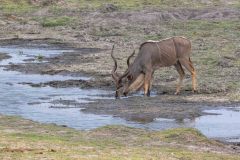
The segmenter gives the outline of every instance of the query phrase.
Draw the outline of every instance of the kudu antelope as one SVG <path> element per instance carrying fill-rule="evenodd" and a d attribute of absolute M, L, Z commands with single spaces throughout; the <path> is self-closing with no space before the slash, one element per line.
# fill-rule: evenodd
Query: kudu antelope
<path fill-rule="evenodd" d="M 150 91 L 151 83 L 154 71 L 162 67 L 166 67 L 174 65 L 176 69 L 179 74 L 179 82 L 178 82 L 175 94 L 179 94 L 182 83 L 185 73 L 182 67 L 184 67 L 191 73 L 192 79 L 192 89 L 194 93 L 196 90 L 196 73 L 190 58 L 191 50 L 191 41 L 183 37 L 174 37 L 166 39 L 159 41 L 148 41 L 140 45 L 139 52 L 132 64 L 130 64 L 130 60 L 135 53 L 135 51 L 128 57 L 127 62 L 128 67 L 124 74 L 120 75 L 116 73 L 117 67 L 117 61 L 113 55 L 114 45 L 112 49 L 111 56 L 114 62 L 114 66 L 112 72 L 112 76 L 115 82 L 116 86 L 116 95 L 115 93 L 116 98 L 120 96 L 121 90 L 125 96 L 130 92 L 138 90 L 144 87 L 144 95 L 150 96 Z"/>

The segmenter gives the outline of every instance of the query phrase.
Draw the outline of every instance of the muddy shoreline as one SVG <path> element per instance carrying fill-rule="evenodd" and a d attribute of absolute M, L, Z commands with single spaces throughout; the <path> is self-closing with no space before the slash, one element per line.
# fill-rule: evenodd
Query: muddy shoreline
<path fill-rule="evenodd" d="M 187 89 L 183 87 L 181 94 L 177 96 L 173 94 L 175 85 L 164 87 L 161 85 L 154 85 L 153 88 L 155 92 L 151 97 L 144 97 L 140 94 L 136 96 L 114 100 L 113 93 L 114 95 L 114 84 L 111 78 L 110 70 L 108 74 L 99 73 L 96 71 L 86 73 L 83 69 L 79 68 L 72 68 L 68 66 L 76 66 L 91 63 L 96 63 L 99 58 L 99 54 L 107 52 L 105 49 L 95 48 L 82 48 L 69 47 L 67 48 L 73 50 L 73 52 L 65 53 L 51 57 L 42 57 L 42 63 L 35 63 L 30 60 L 26 60 L 24 64 L 12 64 L 4 66 L 6 70 L 17 71 L 27 74 L 38 74 L 61 75 L 69 75 L 75 78 L 83 75 L 91 77 L 90 80 L 75 80 L 53 81 L 38 83 L 22 82 L 19 84 L 29 85 L 33 87 L 44 87 L 48 86 L 56 88 L 71 88 L 94 89 L 101 89 L 113 91 L 112 95 L 108 96 L 113 98 L 110 100 L 95 100 L 95 102 L 84 104 L 79 104 L 71 101 L 67 103 L 75 103 L 75 107 L 80 108 L 85 108 L 81 110 L 86 113 L 90 113 L 104 115 L 110 115 L 123 118 L 130 121 L 135 121 L 143 123 L 151 122 L 158 118 L 164 118 L 175 119 L 178 121 L 182 121 L 186 119 L 194 120 L 195 118 L 207 114 L 202 111 L 208 109 L 230 107 L 240 106 L 240 102 L 231 101 L 225 97 L 226 93 L 224 92 L 218 92 L 209 94 L 208 92 L 201 91 L 197 94 L 193 94 Z M 14 40 L 4 44 L 6 45 L 20 45 L 24 47 L 47 46 L 51 48 L 56 48 L 63 49 L 59 47 L 68 45 L 59 43 L 56 47 L 47 41 L 28 41 L 27 46 L 24 42 Z M 61 101 L 53 103 L 65 104 L 65 101 Z M 176 79 L 174 79 L 169 81 L 172 83 L 176 81 Z"/>

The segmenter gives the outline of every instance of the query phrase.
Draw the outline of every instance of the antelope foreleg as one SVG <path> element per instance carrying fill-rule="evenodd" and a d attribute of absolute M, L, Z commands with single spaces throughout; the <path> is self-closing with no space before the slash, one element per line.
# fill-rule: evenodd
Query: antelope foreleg
<path fill-rule="evenodd" d="M 150 89 L 152 77 L 152 73 L 150 72 L 149 72 L 145 74 L 144 83 L 144 95 L 146 96 L 150 96 Z"/>

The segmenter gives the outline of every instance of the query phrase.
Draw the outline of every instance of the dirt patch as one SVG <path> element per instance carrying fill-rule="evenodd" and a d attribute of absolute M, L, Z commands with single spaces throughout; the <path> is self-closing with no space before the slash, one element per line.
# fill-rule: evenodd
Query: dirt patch
<path fill-rule="evenodd" d="M 38 149 L 24 148 L 2 148 L 4 149 L 0 149 L 0 152 L 27 152 L 36 151 L 40 151 L 44 149 Z"/>
<path fill-rule="evenodd" d="M 113 12 L 119 10 L 119 9 L 116 5 L 112 4 L 104 4 L 106 5 L 102 5 L 100 8 L 100 11 L 104 13 L 111 12 Z"/>
<path fill-rule="evenodd" d="M 235 66 L 231 63 L 235 62 L 233 61 L 236 60 L 235 58 L 226 56 L 224 57 L 223 58 L 219 60 L 218 65 L 224 68 L 233 67 Z"/>
<path fill-rule="evenodd" d="M 236 9 L 231 9 L 223 8 L 215 9 L 209 8 L 207 9 L 187 9 L 165 10 L 161 11 L 157 10 L 145 10 L 134 12 L 118 12 L 102 14 L 95 14 L 95 16 L 94 17 L 97 23 L 100 22 L 100 18 L 104 23 L 103 24 L 111 19 L 121 24 L 125 22 L 139 24 L 144 24 L 148 23 L 153 24 L 160 23 L 164 21 L 185 20 L 209 20 L 238 19 L 240 18 L 240 11 Z"/>

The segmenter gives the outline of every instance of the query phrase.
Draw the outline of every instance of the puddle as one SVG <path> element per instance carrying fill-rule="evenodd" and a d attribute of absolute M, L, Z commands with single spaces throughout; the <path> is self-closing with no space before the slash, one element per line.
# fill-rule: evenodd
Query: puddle
<path fill-rule="evenodd" d="M 228 141 L 240 142 L 240 113 L 238 109 L 230 110 L 223 109 L 217 110 L 210 110 L 205 112 L 220 114 L 218 115 L 211 115 L 203 116 L 194 120 L 189 120 L 187 119 L 180 122 L 175 120 L 159 118 L 150 123 L 141 123 L 133 122 L 111 116 L 88 114 L 81 112 L 81 108 L 76 108 L 73 102 L 65 105 L 64 106 L 58 103 L 49 103 L 52 102 L 56 102 L 60 100 L 67 101 L 65 102 L 72 101 L 78 103 L 87 103 L 93 101 L 96 99 L 113 99 L 115 98 L 108 95 L 114 95 L 114 92 L 101 90 L 73 88 L 32 87 L 27 85 L 23 85 L 18 83 L 25 82 L 37 83 L 58 80 L 65 80 L 76 79 L 89 80 L 91 77 L 75 77 L 56 75 L 26 75 L 19 72 L 11 71 L 5 71 L 4 67 L 0 67 L 0 113 L 10 115 L 19 115 L 25 118 L 45 123 L 53 123 L 78 129 L 87 130 L 106 125 L 120 124 L 125 125 L 153 130 L 160 130 L 172 128 L 187 127 L 193 127 L 198 129 L 207 136 L 213 138 L 220 138 L 225 139 Z M 24 60 L 36 56 L 40 54 L 46 57 L 70 51 L 70 50 L 45 49 L 29 48 L 30 49 L 22 48 L 18 48 L 0 47 L 0 52 L 8 53 L 12 58 L 0 62 L 0 65 L 4 66 L 10 63 L 24 63 Z M 135 94 L 134 96 L 139 96 L 139 94 Z M 152 94 L 155 96 L 156 92 Z"/>
<path fill-rule="evenodd" d="M 240 107 L 236 107 L 238 108 L 221 109 L 217 110 L 208 110 L 205 112 L 210 113 L 219 114 L 217 115 L 208 115 L 200 117 L 195 119 L 195 122 L 194 127 L 198 129 L 204 134 L 211 138 L 222 139 L 224 139 L 230 142 L 240 142 Z"/>

